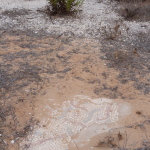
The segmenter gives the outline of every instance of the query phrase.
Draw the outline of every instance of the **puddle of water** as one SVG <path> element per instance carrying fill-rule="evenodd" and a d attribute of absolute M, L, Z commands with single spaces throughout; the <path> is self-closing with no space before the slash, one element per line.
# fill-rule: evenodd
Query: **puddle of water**
<path fill-rule="evenodd" d="M 63 106 L 57 106 L 54 108 L 47 106 L 44 107 L 49 109 L 48 110 L 48 117 L 42 119 L 44 120 L 40 122 L 40 127 L 34 130 L 32 134 L 33 135 L 28 136 L 27 140 L 22 143 L 22 145 L 29 144 L 30 146 L 29 150 L 68 150 L 68 145 L 74 141 L 74 138 L 76 138 L 76 142 L 78 145 L 82 145 L 82 142 L 87 141 L 92 137 L 104 131 L 102 131 L 102 126 L 105 125 L 106 130 L 111 129 L 107 127 L 108 124 L 117 122 L 120 117 L 124 115 L 126 115 L 130 113 L 131 109 L 128 104 L 118 104 L 113 101 L 113 100 L 105 98 L 91 99 L 90 97 L 83 95 L 75 95 L 73 99 L 73 100 L 64 101 L 62 105 Z"/>

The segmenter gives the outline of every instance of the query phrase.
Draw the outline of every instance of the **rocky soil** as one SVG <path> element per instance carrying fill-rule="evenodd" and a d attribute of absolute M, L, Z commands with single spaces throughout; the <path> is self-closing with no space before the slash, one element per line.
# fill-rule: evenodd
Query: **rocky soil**
<path fill-rule="evenodd" d="M 36 0 L 31 1 L 27 0 L 13 1 L 9 0 L 1 1 L 0 2 L 0 150 L 32 149 L 32 142 L 29 141 L 35 130 L 42 126 L 45 129 L 49 127 L 50 122 L 45 122 L 51 112 L 48 107 L 55 110 L 57 105 L 60 109 L 64 101 L 72 100 L 75 95 L 85 95 L 93 99 L 103 98 L 112 99 L 120 108 L 121 104 L 127 104 L 128 108 L 123 107 L 120 111 L 123 113 L 116 122 L 102 124 L 100 129 L 101 133 L 97 130 L 92 131 L 96 134 L 88 139 L 79 141 L 80 137 L 80 132 L 76 135 L 72 136 L 72 142 L 68 143 L 68 150 L 87 150 L 130 149 L 145 149 L 150 147 L 150 53 L 149 36 L 150 26 L 150 22 L 146 20 L 138 21 L 126 21 L 117 13 L 116 9 L 122 7 L 115 2 L 105 1 L 85 1 L 78 16 L 66 16 L 68 17 L 53 16 L 50 19 L 43 11 L 46 4 L 44 0 L 40 1 Z"/>

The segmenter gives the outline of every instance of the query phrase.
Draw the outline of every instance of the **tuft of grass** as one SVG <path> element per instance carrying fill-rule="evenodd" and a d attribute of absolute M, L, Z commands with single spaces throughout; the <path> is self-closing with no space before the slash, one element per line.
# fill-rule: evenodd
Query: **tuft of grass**
<path fill-rule="evenodd" d="M 71 14 L 78 11 L 79 8 L 82 4 L 84 0 L 48 0 L 49 5 L 48 5 L 47 9 L 49 13 L 49 14 L 54 15 L 58 14 L 60 15 L 64 15 Z"/>

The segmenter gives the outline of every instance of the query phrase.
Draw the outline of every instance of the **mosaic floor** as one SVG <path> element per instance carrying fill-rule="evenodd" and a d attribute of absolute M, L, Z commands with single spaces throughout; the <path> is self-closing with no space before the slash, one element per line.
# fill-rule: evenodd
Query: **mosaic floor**
<path fill-rule="evenodd" d="M 42 123 L 40 128 L 36 129 L 35 130 L 32 135 L 30 135 L 26 141 L 25 140 L 24 145 L 30 144 L 30 146 L 29 150 L 68 150 L 68 145 L 72 140 L 72 136 L 75 136 L 76 134 L 80 134 L 81 131 L 93 125 L 94 124 L 104 124 L 108 123 L 115 122 L 118 120 L 118 108 L 117 104 L 112 101 L 112 100 L 104 98 L 92 99 L 90 97 L 82 95 L 77 95 L 71 100 L 65 101 L 62 106 L 57 108 L 58 109 L 51 109 L 49 113 L 50 116 L 48 120 L 47 118 L 47 123 L 50 119 L 50 121 L 49 125 L 44 128 Z"/>

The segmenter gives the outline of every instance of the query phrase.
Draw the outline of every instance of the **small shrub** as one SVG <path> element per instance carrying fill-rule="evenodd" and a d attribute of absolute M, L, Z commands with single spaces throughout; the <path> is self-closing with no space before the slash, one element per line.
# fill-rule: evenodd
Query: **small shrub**
<path fill-rule="evenodd" d="M 131 21 L 133 20 L 138 21 L 149 21 L 150 19 L 150 1 L 148 0 L 114 0 L 120 3 L 122 7 L 123 8 L 120 8 L 118 13 L 126 20 Z"/>
<path fill-rule="evenodd" d="M 150 12 L 149 14 L 150 10 L 150 2 L 144 2 L 146 3 L 142 2 L 144 3 L 133 3 L 129 5 L 130 4 L 125 5 L 124 11 L 123 9 L 121 13 L 122 17 L 126 20 L 130 20 L 128 21 L 133 20 L 142 21 L 146 21 L 150 20 Z"/>
<path fill-rule="evenodd" d="M 108 27 L 103 27 L 103 34 L 106 40 L 114 40 L 118 38 L 119 36 L 120 34 L 121 36 L 120 24 L 117 23 L 114 27 L 106 26 Z"/>
<path fill-rule="evenodd" d="M 48 9 L 51 14 L 51 15 L 60 14 L 58 15 L 68 14 L 72 13 L 77 12 L 78 9 L 82 4 L 84 0 L 48 0 L 49 5 Z"/>
<path fill-rule="evenodd" d="M 139 14 L 139 12 L 140 8 L 133 7 L 135 8 L 131 7 L 127 7 L 129 8 L 125 8 L 124 13 L 121 15 L 123 16 L 125 20 L 129 20 L 132 19 Z"/>

